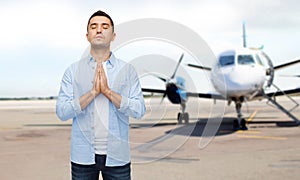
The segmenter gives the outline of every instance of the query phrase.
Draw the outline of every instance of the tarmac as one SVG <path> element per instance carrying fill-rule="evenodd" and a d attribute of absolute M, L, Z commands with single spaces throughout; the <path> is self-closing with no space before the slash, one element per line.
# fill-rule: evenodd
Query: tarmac
<path fill-rule="evenodd" d="M 196 180 L 203 179 L 207 180 L 214 179 L 270 179 L 274 180 L 291 179 L 300 179 L 300 127 L 295 125 L 290 118 L 277 109 L 267 104 L 266 100 L 249 102 L 243 106 L 242 110 L 249 129 L 245 131 L 233 131 L 233 121 L 236 116 L 233 104 L 227 107 L 227 102 L 198 99 L 191 98 L 187 106 L 190 117 L 189 124 L 177 124 L 177 113 L 181 111 L 178 105 L 170 104 L 166 98 L 161 104 L 161 98 L 146 98 L 147 112 L 143 119 L 139 120 L 130 119 L 130 139 L 132 163 L 132 180 L 151 180 L 155 179 L 172 180 L 177 179 Z M 67 180 L 71 179 L 70 174 L 70 146 L 71 120 L 62 123 L 55 115 L 55 100 L 33 100 L 31 101 L 0 101 L 0 180 Z M 286 98 L 277 98 L 278 102 L 288 109 L 293 109 L 293 103 Z M 300 106 L 292 110 L 294 115 L 300 119 Z M 300 97 L 293 97 L 299 104 Z"/>

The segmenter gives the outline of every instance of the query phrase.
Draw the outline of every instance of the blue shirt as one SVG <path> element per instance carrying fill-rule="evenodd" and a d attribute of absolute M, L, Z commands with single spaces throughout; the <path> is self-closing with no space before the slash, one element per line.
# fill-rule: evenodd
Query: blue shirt
<path fill-rule="evenodd" d="M 80 164 L 95 164 L 95 154 L 94 141 L 95 137 L 94 128 L 94 108 L 95 104 L 93 100 L 84 110 L 81 110 L 79 99 L 80 97 L 92 89 L 95 72 L 97 64 L 92 56 L 89 55 L 74 63 L 66 70 L 62 79 L 61 85 L 56 106 L 56 115 L 63 121 L 73 119 L 72 125 L 71 142 L 71 161 Z M 122 97 L 121 104 L 119 109 L 110 102 L 109 103 L 109 113 L 107 153 L 106 166 L 121 166 L 130 162 L 130 150 L 128 138 L 129 116 L 138 119 L 142 118 L 146 110 L 139 80 L 136 72 L 133 66 L 117 58 L 111 53 L 110 59 L 106 61 L 108 84 L 111 90 L 121 95 Z"/>

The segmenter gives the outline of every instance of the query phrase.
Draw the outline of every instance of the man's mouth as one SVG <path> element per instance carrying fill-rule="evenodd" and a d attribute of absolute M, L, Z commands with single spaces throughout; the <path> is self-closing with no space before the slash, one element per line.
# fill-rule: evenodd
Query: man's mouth
<path fill-rule="evenodd" d="M 98 35 L 94 38 L 98 39 L 102 39 L 105 38 L 101 35 Z"/>

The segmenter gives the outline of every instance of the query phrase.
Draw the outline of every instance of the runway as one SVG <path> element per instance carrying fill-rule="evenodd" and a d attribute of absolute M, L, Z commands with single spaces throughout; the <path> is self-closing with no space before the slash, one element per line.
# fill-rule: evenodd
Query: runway
<path fill-rule="evenodd" d="M 223 101 L 214 102 L 210 100 L 190 99 L 187 109 L 191 119 L 189 124 L 177 124 L 177 114 L 180 110 L 178 106 L 171 104 L 166 100 L 162 103 L 160 98 L 146 98 L 147 113 L 143 119 L 139 120 L 130 119 L 130 139 L 132 162 L 132 180 L 145 180 L 162 179 L 166 180 L 183 179 L 272 179 L 299 179 L 300 161 L 300 135 L 299 126 L 294 126 L 290 119 L 280 111 L 266 104 L 266 100 L 249 102 L 243 106 L 243 112 L 248 124 L 249 131 L 232 131 L 232 121 L 236 116 L 234 106 L 229 106 Z M 8 179 L 13 180 L 18 179 L 29 180 L 42 179 L 46 180 L 51 179 L 66 180 L 70 179 L 70 171 L 69 152 L 71 121 L 65 122 L 59 121 L 55 114 L 55 100 L 48 101 L 0 101 L 0 179 Z M 294 107 L 287 98 L 276 98 L 280 103 L 289 109 Z M 300 118 L 300 106 L 292 111 L 296 117 Z M 300 104 L 300 97 L 294 97 L 296 101 Z"/>

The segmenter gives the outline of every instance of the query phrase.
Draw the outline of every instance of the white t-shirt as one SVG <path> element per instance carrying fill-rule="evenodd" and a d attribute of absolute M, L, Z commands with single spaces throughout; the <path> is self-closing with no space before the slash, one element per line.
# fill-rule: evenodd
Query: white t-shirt
<path fill-rule="evenodd" d="M 109 101 L 102 93 L 95 98 L 94 116 L 95 138 L 95 152 L 96 154 L 100 154 L 102 155 L 107 154 L 107 145 L 108 129 L 109 109 Z M 107 78 L 107 75 L 106 62 L 103 62 L 102 64 Z"/>

